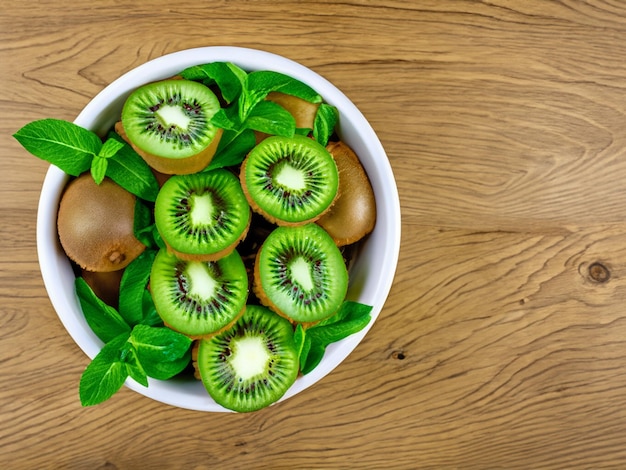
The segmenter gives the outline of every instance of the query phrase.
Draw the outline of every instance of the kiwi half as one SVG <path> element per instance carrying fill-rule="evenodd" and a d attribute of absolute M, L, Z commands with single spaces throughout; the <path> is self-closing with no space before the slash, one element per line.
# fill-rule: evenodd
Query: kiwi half
<path fill-rule="evenodd" d="M 202 381 L 210 396 L 219 404 L 228 409 L 239 412 L 249 412 L 261 409 L 279 400 L 296 380 L 299 369 L 298 355 L 293 338 L 293 330 L 290 323 L 263 306 L 248 305 L 244 314 L 233 327 L 209 339 L 204 339 L 199 342 L 196 366 Z"/>
<path fill-rule="evenodd" d="M 210 123 L 211 118 L 220 108 L 219 100 L 211 90 L 201 83 L 182 79 L 170 79 L 147 84 L 133 91 L 124 104 L 121 117 L 121 127 L 117 127 L 118 132 L 125 135 L 131 144 L 150 166 L 160 172 L 167 174 L 187 174 L 199 171 L 206 167 L 214 155 L 221 136 L 222 130 Z"/>
<path fill-rule="evenodd" d="M 278 225 L 302 225 L 316 220 L 329 209 L 337 195 L 339 177 L 337 167 L 331 155 L 322 145 L 307 137 L 297 135 L 290 137 L 272 136 L 262 141 L 251 150 L 242 164 L 240 175 L 241 184 L 252 209 L 262 215 L 269 221 Z"/>
<path fill-rule="evenodd" d="M 248 294 L 248 280 L 245 266 L 237 251 L 217 261 L 209 262 L 182 260 L 162 248 L 155 257 L 150 276 L 150 291 L 158 314 L 169 327 L 192 338 L 199 338 L 214 334 L 230 326 L 243 313 Z"/>
<path fill-rule="evenodd" d="M 346 296 L 348 285 L 348 273 L 342 254 L 328 233 L 316 224 L 308 224 L 303 226 L 291 227 L 278 227 L 267 237 L 257 254 L 254 270 L 254 291 L 260 302 L 293 322 L 306 323 L 317 322 L 330 316 L 338 310 Z"/>
<path fill-rule="evenodd" d="M 157 229 L 170 250 L 180 258 L 192 260 L 216 260 L 232 252 L 240 241 L 245 237 L 251 221 L 251 213 L 250 208 L 236 176 L 227 170 L 218 169 L 189 175 L 174 175 L 165 182 L 158 194 L 155 203 L 155 221 Z"/>

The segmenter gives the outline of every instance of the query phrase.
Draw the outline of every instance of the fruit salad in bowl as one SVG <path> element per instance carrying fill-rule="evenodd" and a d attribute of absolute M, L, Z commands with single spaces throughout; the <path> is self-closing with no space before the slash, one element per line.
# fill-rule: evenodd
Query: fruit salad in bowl
<path fill-rule="evenodd" d="M 163 403 L 194 410 L 250 412 L 259 410 L 305 390 L 339 365 L 365 336 L 383 308 L 394 278 L 400 243 L 399 197 L 389 162 L 373 129 L 352 102 L 339 90 L 315 72 L 284 57 L 257 50 L 232 47 L 206 47 L 177 52 L 152 60 L 126 73 L 99 93 L 72 123 L 48 117 L 28 124 L 15 133 L 15 138 L 32 154 L 51 163 L 42 188 L 38 214 L 37 245 L 43 279 L 53 306 L 67 331 L 90 359 L 78 383 L 80 402 L 87 407 L 110 399 L 123 385 Z"/>

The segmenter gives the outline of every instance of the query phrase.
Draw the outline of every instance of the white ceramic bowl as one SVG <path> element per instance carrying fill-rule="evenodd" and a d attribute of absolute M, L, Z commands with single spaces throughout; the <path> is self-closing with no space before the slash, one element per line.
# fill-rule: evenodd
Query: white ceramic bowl
<path fill-rule="evenodd" d="M 371 181 L 375 193 L 377 208 L 377 222 L 374 230 L 367 240 L 351 270 L 348 298 L 373 306 L 372 320 L 364 330 L 329 347 L 321 363 L 311 373 L 298 379 L 285 395 L 283 400 L 301 392 L 325 376 L 340 364 L 356 347 L 371 327 L 381 311 L 390 290 L 396 269 L 400 245 L 400 209 L 398 192 L 390 164 L 383 148 L 374 131 L 360 111 L 341 91 L 315 72 L 293 61 L 268 52 L 238 47 L 205 47 L 185 50 L 154 59 L 124 74 L 100 92 L 83 110 L 74 122 L 103 136 L 119 118 L 124 101 L 130 92 L 142 84 L 172 76 L 189 66 L 218 61 L 230 61 L 247 70 L 274 70 L 294 77 L 314 88 L 328 103 L 337 107 L 340 114 L 339 135 L 358 155 Z M 39 203 L 37 226 L 37 248 L 44 283 L 52 303 L 62 323 L 79 347 L 92 359 L 103 345 L 87 325 L 74 290 L 74 272 L 58 241 L 56 223 L 57 208 L 62 190 L 69 177 L 56 167 L 51 166 L 45 178 Z M 151 379 L 147 388 L 128 378 L 126 386 L 145 396 L 173 406 L 200 411 L 227 411 L 212 400 L 200 381 L 186 380 L 163 381 Z"/>

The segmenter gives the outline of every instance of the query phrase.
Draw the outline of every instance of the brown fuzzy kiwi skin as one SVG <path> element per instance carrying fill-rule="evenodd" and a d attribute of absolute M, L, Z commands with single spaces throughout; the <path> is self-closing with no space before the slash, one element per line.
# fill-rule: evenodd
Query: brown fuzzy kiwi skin
<path fill-rule="evenodd" d="M 339 195 L 332 206 L 333 207 L 315 222 L 322 227 L 331 235 L 337 246 L 344 246 L 357 242 L 374 230 L 376 219 L 376 205 L 374 193 L 370 182 L 355 152 L 343 141 L 329 143 L 327 148 L 335 160 L 339 173 Z"/>
<path fill-rule="evenodd" d="M 302 128 L 313 129 L 315 119 L 320 103 L 312 103 L 303 99 L 299 98 L 295 96 L 279 92 L 270 92 L 265 99 L 269 100 L 278 104 L 284 108 L 294 117 L 296 128 Z"/>
<path fill-rule="evenodd" d="M 276 218 L 259 207 L 251 196 L 248 190 L 245 175 L 246 166 L 248 161 L 247 156 L 242 163 L 240 169 L 239 177 L 242 189 L 251 208 L 257 214 L 261 215 L 270 223 L 280 226 L 299 226 L 314 222 L 330 211 L 331 208 L 339 196 L 339 189 L 330 205 L 321 213 L 314 217 L 303 221 L 295 222 L 291 222 Z"/>
<path fill-rule="evenodd" d="M 145 246 L 133 235 L 135 196 L 106 177 L 98 186 L 89 173 L 84 173 L 70 182 L 65 189 L 60 202 L 57 217 L 57 226 L 60 243 L 68 257 L 80 267 L 88 271 L 107 272 L 123 269 L 145 250 Z"/>
<path fill-rule="evenodd" d="M 158 172 L 166 175 L 195 173 L 202 170 L 208 166 L 214 156 L 220 141 L 223 131 L 222 129 L 218 129 L 215 136 L 209 145 L 202 151 L 190 157 L 177 159 L 161 157 L 144 151 L 136 146 L 128 137 L 120 120 L 115 125 L 115 130 L 146 162 L 149 166 Z"/>

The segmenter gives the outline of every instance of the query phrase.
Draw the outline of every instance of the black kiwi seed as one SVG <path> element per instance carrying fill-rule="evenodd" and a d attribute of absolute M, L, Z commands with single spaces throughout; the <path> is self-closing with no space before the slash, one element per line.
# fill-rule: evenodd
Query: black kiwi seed
<path fill-rule="evenodd" d="M 298 354 L 293 339 L 293 328 L 289 322 L 263 306 L 248 305 L 244 314 L 232 328 L 217 335 L 199 342 L 197 366 L 203 383 L 211 397 L 219 404 L 228 409 L 239 412 L 249 412 L 263 408 L 279 400 L 296 380 L 299 368 Z"/>

